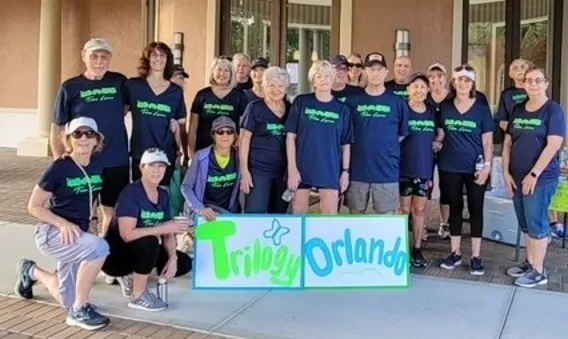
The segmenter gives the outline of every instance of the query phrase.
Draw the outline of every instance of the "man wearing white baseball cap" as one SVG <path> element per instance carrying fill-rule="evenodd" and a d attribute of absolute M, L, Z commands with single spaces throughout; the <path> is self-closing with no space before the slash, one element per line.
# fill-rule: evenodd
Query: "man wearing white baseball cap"
<path fill-rule="evenodd" d="M 126 78 L 123 74 L 109 71 L 113 50 L 111 45 L 107 40 L 100 38 L 94 38 L 86 42 L 81 53 L 82 59 L 85 65 L 85 70 L 82 74 L 64 81 L 61 86 L 55 104 L 50 143 L 52 152 L 55 159 L 59 158 L 63 153 L 63 147 L 59 137 L 65 124 L 78 117 L 89 117 L 95 120 L 100 130 L 105 137 L 105 143 L 101 152 L 97 157 L 103 167 L 103 186 L 100 198 L 102 207 L 103 217 L 101 231 L 104 235 L 111 220 L 119 193 L 129 182 L 130 177 L 127 133 L 124 120 L 125 110 L 125 104 L 122 92 L 122 86 Z"/>
<path fill-rule="evenodd" d="M 136 309 L 148 311 L 160 311 L 167 308 L 167 304 L 158 298 L 148 290 L 147 286 L 149 274 L 156 268 L 159 275 L 163 278 L 168 279 L 188 273 L 192 267 L 192 262 L 188 255 L 176 250 L 176 234 L 184 233 L 189 228 L 189 220 L 185 218 L 172 220 L 170 195 L 166 189 L 159 186 L 170 163 L 165 152 L 156 148 L 145 150 L 140 160 L 140 166 L 141 178 L 127 186 L 121 193 L 116 208 L 116 218 L 112 223 L 106 238 L 110 248 L 110 253 L 102 268 L 103 272 L 109 276 L 116 277 L 122 288 L 123 296 L 130 298 L 129 307 Z"/>

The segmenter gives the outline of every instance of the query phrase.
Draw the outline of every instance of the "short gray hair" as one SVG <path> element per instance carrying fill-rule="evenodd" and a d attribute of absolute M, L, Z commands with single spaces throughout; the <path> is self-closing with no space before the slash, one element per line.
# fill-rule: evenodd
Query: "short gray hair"
<path fill-rule="evenodd" d="M 289 73 L 284 69 L 280 67 L 275 66 L 271 66 L 273 67 L 270 67 L 264 71 L 262 79 L 262 83 L 265 85 L 274 80 L 279 80 L 284 82 L 286 87 L 288 87 L 289 86 L 291 81 Z"/>
<path fill-rule="evenodd" d="M 216 58 L 211 65 L 209 75 L 208 83 L 212 86 L 218 85 L 214 79 L 214 75 L 215 71 L 219 68 L 228 68 L 231 74 L 229 84 L 229 88 L 234 88 L 237 82 L 236 78 L 236 74 L 234 66 L 232 62 L 226 59 L 222 58 Z"/>
<path fill-rule="evenodd" d="M 237 53 L 233 55 L 233 62 L 236 62 L 238 58 L 239 59 L 246 60 L 249 64 L 251 63 L 251 59 L 247 54 L 241 53 Z"/>
<path fill-rule="evenodd" d="M 325 60 L 317 60 L 315 61 L 314 61 L 310 68 L 308 72 L 308 79 L 312 87 L 313 87 L 314 83 L 314 79 L 317 73 L 330 74 L 333 78 L 335 75 L 335 71 L 332 65 L 329 61 Z"/>

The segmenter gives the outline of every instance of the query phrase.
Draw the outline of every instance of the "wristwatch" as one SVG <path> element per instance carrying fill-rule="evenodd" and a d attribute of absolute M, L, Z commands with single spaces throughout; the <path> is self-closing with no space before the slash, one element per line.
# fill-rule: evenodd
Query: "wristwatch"
<path fill-rule="evenodd" d="M 342 172 L 345 172 L 349 174 L 350 173 L 350 169 L 348 168 L 344 168 L 343 167 Z"/>

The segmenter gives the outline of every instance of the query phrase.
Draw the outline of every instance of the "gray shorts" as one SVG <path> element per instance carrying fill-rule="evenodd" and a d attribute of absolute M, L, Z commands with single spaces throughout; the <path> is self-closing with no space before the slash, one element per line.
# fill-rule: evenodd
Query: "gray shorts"
<path fill-rule="evenodd" d="M 395 211 L 399 208 L 400 204 L 399 187 L 399 183 L 388 183 L 384 184 L 366 183 L 354 181 L 352 180 L 346 194 L 348 208 L 352 211 L 362 212 L 366 211 L 370 199 L 372 200 L 373 208 L 376 213 L 383 213 Z"/>
<path fill-rule="evenodd" d="M 84 261 L 90 261 L 103 259 L 107 257 L 109 253 L 109 244 L 103 239 L 90 233 L 82 232 L 80 237 L 72 245 L 62 245 L 59 228 L 45 223 L 41 223 L 36 226 L 35 235 L 35 241 L 38 248 L 43 255 L 54 257 L 57 262 L 57 273 L 59 282 L 60 294 L 60 300 L 63 307 L 70 310 L 75 300 L 75 295 L 77 279 L 77 274 L 80 264 Z"/>

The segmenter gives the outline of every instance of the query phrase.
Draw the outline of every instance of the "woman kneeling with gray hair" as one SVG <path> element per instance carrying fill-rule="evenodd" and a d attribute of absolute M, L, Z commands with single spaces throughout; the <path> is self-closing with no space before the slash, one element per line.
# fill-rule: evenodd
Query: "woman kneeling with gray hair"
<path fill-rule="evenodd" d="M 71 121 L 67 126 L 63 141 L 67 152 L 64 156 L 56 160 L 50 165 L 34 188 L 28 203 L 28 212 L 41 221 L 35 228 L 35 242 L 41 253 L 55 258 L 57 262 L 57 270 L 55 274 L 38 267 L 32 260 L 22 259 L 18 264 L 18 273 L 15 291 L 21 298 L 33 299 L 33 287 L 38 280 L 68 312 L 66 323 L 70 326 L 76 326 L 88 330 L 96 330 L 109 324 L 110 319 L 95 311 L 95 307 L 88 303 L 89 294 L 96 278 L 109 252 L 109 246 L 105 240 L 89 232 L 90 224 L 93 219 L 94 204 L 97 200 L 102 186 L 102 167 L 93 160 L 94 153 L 102 149 L 103 136 L 98 131 L 96 122 L 92 118 L 80 117 Z"/>
<path fill-rule="evenodd" d="M 272 213 L 281 214 L 286 213 L 289 204 L 281 198 L 287 187 L 285 176 L 287 168 L 286 149 L 286 139 L 285 126 L 290 106 L 285 97 L 290 81 L 287 71 L 278 67 L 270 67 L 263 74 L 264 99 L 253 101 L 247 107 L 243 120 L 240 141 L 241 190 L 246 194 L 245 201 L 245 213 Z"/>

